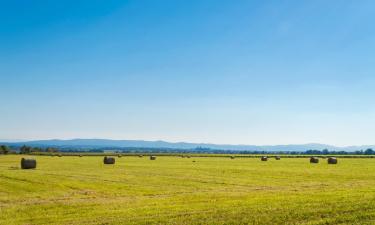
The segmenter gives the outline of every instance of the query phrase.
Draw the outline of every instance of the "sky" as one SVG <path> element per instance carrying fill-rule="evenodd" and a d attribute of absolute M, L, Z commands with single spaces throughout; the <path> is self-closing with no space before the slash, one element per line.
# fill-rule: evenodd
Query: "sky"
<path fill-rule="evenodd" d="M 159 0 L 99 1 L 95 0 L 35 1 L 0 1 L 0 140 L 19 140 L 89 138 L 180 141 L 204 143 L 272 145 L 281 144 L 322 143 L 340 146 L 374 144 L 375 124 L 375 2 L 371 0 L 262 1 L 198 0 Z"/>

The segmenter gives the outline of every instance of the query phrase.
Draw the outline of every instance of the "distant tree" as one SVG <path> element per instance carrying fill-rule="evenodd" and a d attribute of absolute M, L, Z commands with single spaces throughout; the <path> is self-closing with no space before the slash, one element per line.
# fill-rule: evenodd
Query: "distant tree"
<path fill-rule="evenodd" d="M 322 154 L 326 155 L 330 154 L 329 153 L 328 149 L 323 149 L 322 152 Z"/>
<path fill-rule="evenodd" d="M 51 147 L 47 147 L 46 150 L 46 152 L 53 153 L 53 152 L 57 152 L 59 151 L 55 148 Z"/>
<path fill-rule="evenodd" d="M 29 146 L 23 145 L 20 149 L 20 153 L 23 154 L 29 154 L 30 153 L 32 148 Z"/>
<path fill-rule="evenodd" d="M 34 147 L 29 151 L 34 152 L 41 152 L 44 150 L 42 148 L 38 147 Z"/>
<path fill-rule="evenodd" d="M 308 150 L 304 153 L 307 154 L 314 155 L 318 155 L 322 154 L 322 152 L 318 150 Z"/>
<path fill-rule="evenodd" d="M 364 151 L 365 156 L 366 155 L 373 155 L 375 152 L 373 149 L 370 148 Z"/>
<path fill-rule="evenodd" d="M 10 148 L 9 147 L 5 145 L 1 145 L 0 148 L 0 154 L 8 154 L 10 150 Z"/>

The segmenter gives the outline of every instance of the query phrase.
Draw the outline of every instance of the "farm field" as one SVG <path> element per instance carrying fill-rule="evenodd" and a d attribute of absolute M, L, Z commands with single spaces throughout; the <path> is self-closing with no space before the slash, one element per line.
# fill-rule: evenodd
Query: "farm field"
<path fill-rule="evenodd" d="M 22 156 L 18 155 L 0 156 L 0 224 L 220 224 L 375 224 L 375 159 L 339 159 L 338 165 L 328 165 L 325 159 L 320 159 L 320 164 L 310 164 L 308 158 L 282 158 L 279 162 L 272 158 L 263 163 L 259 158 L 200 157 L 183 158 L 170 156 L 159 156 L 153 162 L 147 157 L 128 156 L 117 158 L 115 165 L 104 165 L 102 156 L 66 156 L 62 157 L 40 156 L 27 157 L 37 159 L 37 170 L 21 170 L 19 164 Z"/>

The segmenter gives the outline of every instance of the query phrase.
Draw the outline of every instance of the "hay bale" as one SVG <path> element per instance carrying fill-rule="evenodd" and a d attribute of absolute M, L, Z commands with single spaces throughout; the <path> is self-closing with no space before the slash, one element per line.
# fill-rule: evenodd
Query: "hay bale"
<path fill-rule="evenodd" d="M 190 158 L 190 156 L 185 156 L 188 158 Z"/>
<path fill-rule="evenodd" d="M 120 154 L 118 154 L 118 158 L 121 158 L 123 156 Z"/>
<path fill-rule="evenodd" d="M 139 155 L 140 158 L 144 157 L 142 156 L 144 155 Z"/>
<path fill-rule="evenodd" d="M 105 156 L 103 161 L 105 165 L 106 164 L 115 164 L 115 158 L 113 157 L 109 157 Z"/>
<path fill-rule="evenodd" d="M 231 159 L 235 159 L 235 156 L 230 156 Z"/>
<path fill-rule="evenodd" d="M 35 159 L 28 159 L 22 158 L 21 161 L 21 168 L 24 169 L 35 169 L 37 164 Z"/>
<path fill-rule="evenodd" d="M 337 162 L 337 158 L 333 157 L 329 157 L 327 161 L 329 165 L 330 164 L 337 164 L 338 160 Z"/>
<path fill-rule="evenodd" d="M 156 156 L 150 156 L 150 160 L 156 160 Z"/>
<path fill-rule="evenodd" d="M 81 155 L 80 153 L 79 157 L 83 157 L 82 153 Z"/>
<path fill-rule="evenodd" d="M 58 157 L 62 157 L 62 154 L 58 154 Z"/>
<path fill-rule="evenodd" d="M 310 163 L 319 163 L 319 158 L 317 157 L 311 157 L 310 159 Z"/>
<path fill-rule="evenodd" d="M 275 156 L 276 161 L 277 160 L 280 160 L 282 158 L 279 156 Z"/>
<path fill-rule="evenodd" d="M 267 161 L 268 159 L 268 157 L 266 156 L 262 156 L 261 159 L 261 161 Z"/>

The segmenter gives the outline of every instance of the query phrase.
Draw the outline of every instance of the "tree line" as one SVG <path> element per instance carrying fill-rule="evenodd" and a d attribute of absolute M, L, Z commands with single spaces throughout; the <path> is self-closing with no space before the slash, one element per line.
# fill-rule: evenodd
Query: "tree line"
<path fill-rule="evenodd" d="M 154 148 L 144 148 L 126 147 L 124 148 L 120 148 L 115 150 L 115 152 L 120 153 L 137 153 L 141 152 L 160 153 L 186 153 L 227 154 L 278 154 L 301 155 L 375 155 L 375 151 L 373 149 L 369 148 L 365 150 L 360 150 L 351 152 L 343 151 L 331 151 L 327 149 L 319 150 L 295 151 L 253 151 L 249 150 L 245 151 L 223 150 L 211 149 L 207 148 L 185 149 Z M 14 146 L 0 145 L 0 154 L 18 153 L 23 154 L 29 154 L 35 152 L 47 152 L 51 153 L 58 152 L 103 152 L 109 148 L 80 149 L 61 149 L 54 147 L 36 147 L 24 145 L 22 146 Z"/>
<path fill-rule="evenodd" d="M 11 150 L 9 146 L 3 145 L 1 145 L 0 148 L 0 154 L 6 154 L 10 153 Z"/>
<path fill-rule="evenodd" d="M 35 152 L 49 152 L 51 153 L 60 151 L 56 148 L 52 147 L 47 147 L 45 148 L 28 146 L 24 145 L 20 147 L 12 147 L 5 145 L 0 145 L 0 154 L 7 154 L 14 153 L 27 154 Z"/>

